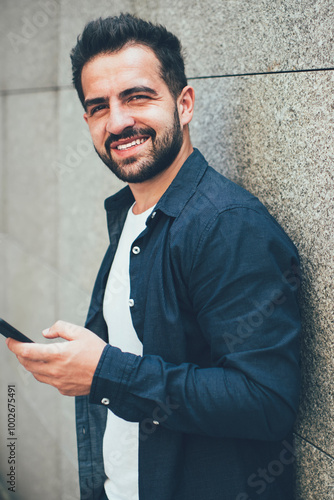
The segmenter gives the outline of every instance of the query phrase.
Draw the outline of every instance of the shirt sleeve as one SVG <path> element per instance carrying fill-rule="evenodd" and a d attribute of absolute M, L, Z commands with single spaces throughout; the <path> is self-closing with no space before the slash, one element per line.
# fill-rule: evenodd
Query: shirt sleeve
<path fill-rule="evenodd" d="M 188 278 L 189 292 L 198 323 L 211 349 L 212 366 L 207 368 L 187 363 L 176 365 L 164 361 L 161 357 L 152 355 L 138 356 L 123 352 L 110 345 L 106 346 L 94 376 L 90 397 L 90 403 L 105 404 L 118 416 L 130 421 L 158 423 L 172 430 L 219 437 L 276 440 L 284 438 L 291 429 L 297 411 L 299 391 L 299 368 L 298 363 L 300 320 L 297 298 L 299 283 L 298 258 L 296 249 L 282 230 L 270 216 L 255 210 L 235 207 L 212 218 L 203 231 L 191 256 L 192 263 Z M 188 268 L 190 255 L 186 256 Z"/>

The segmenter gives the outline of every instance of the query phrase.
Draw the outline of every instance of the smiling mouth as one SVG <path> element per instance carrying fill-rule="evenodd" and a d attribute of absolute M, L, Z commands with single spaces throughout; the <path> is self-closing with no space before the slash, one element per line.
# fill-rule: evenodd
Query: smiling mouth
<path fill-rule="evenodd" d="M 126 140 L 120 141 L 117 143 L 111 144 L 110 148 L 116 150 L 121 151 L 125 151 L 135 147 L 142 144 L 146 142 L 149 138 L 148 136 L 144 137 L 143 137 L 131 140 L 131 139 Z"/>

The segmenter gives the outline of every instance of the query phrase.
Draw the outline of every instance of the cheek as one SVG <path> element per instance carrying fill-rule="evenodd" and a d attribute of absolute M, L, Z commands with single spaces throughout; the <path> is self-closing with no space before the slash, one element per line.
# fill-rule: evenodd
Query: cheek
<path fill-rule="evenodd" d="M 150 127 L 158 134 L 160 134 L 170 128 L 173 123 L 173 116 L 168 112 L 160 113 L 162 112 L 158 113 L 152 113 L 150 117 L 146 117 L 148 118 L 146 120 L 142 120 L 143 125 L 149 126 Z"/>
<path fill-rule="evenodd" d="M 145 124 L 155 129 L 159 129 L 165 126 L 173 121 L 174 113 L 174 103 L 164 103 L 163 107 L 154 105 L 148 106 L 144 109 L 144 108 L 136 110 L 133 114 L 134 118 L 138 124 Z"/>

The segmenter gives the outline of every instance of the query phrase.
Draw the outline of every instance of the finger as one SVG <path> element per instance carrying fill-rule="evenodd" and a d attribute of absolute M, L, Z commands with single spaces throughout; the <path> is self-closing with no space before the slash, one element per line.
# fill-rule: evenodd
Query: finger
<path fill-rule="evenodd" d="M 18 354 L 21 352 L 22 346 L 23 343 L 9 337 L 6 340 L 7 347 L 15 354 L 17 355 Z"/>
<path fill-rule="evenodd" d="M 74 324 L 59 320 L 53 325 L 49 329 L 43 330 L 43 336 L 50 339 L 60 337 L 70 341 L 73 340 L 77 340 L 80 336 L 80 331 L 82 335 L 82 328 Z"/>
<path fill-rule="evenodd" d="M 55 358 L 56 355 L 61 353 L 63 349 L 62 343 L 54 343 L 49 345 L 36 343 L 30 344 L 17 341 L 13 339 L 9 339 L 7 344 L 9 349 L 18 357 L 22 358 L 26 360 L 48 362 Z"/>

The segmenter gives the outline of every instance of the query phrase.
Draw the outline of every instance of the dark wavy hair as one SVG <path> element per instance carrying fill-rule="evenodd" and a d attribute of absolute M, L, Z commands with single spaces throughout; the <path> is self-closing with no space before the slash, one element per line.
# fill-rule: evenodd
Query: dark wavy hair
<path fill-rule="evenodd" d="M 76 45 L 71 52 L 73 84 L 83 105 L 84 101 L 81 79 L 82 70 L 85 64 L 99 54 L 117 52 L 128 44 L 139 44 L 144 45 L 152 49 L 160 63 L 161 76 L 167 85 L 174 98 L 178 97 L 183 88 L 187 85 L 181 44 L 177 37 L 171 33 L 162 25 L 156 25 L 129 14 L 121 14 L 118 16 L 102 18 L 89 22 L 85 27 L 82 34 L 78 36 Z"/>

